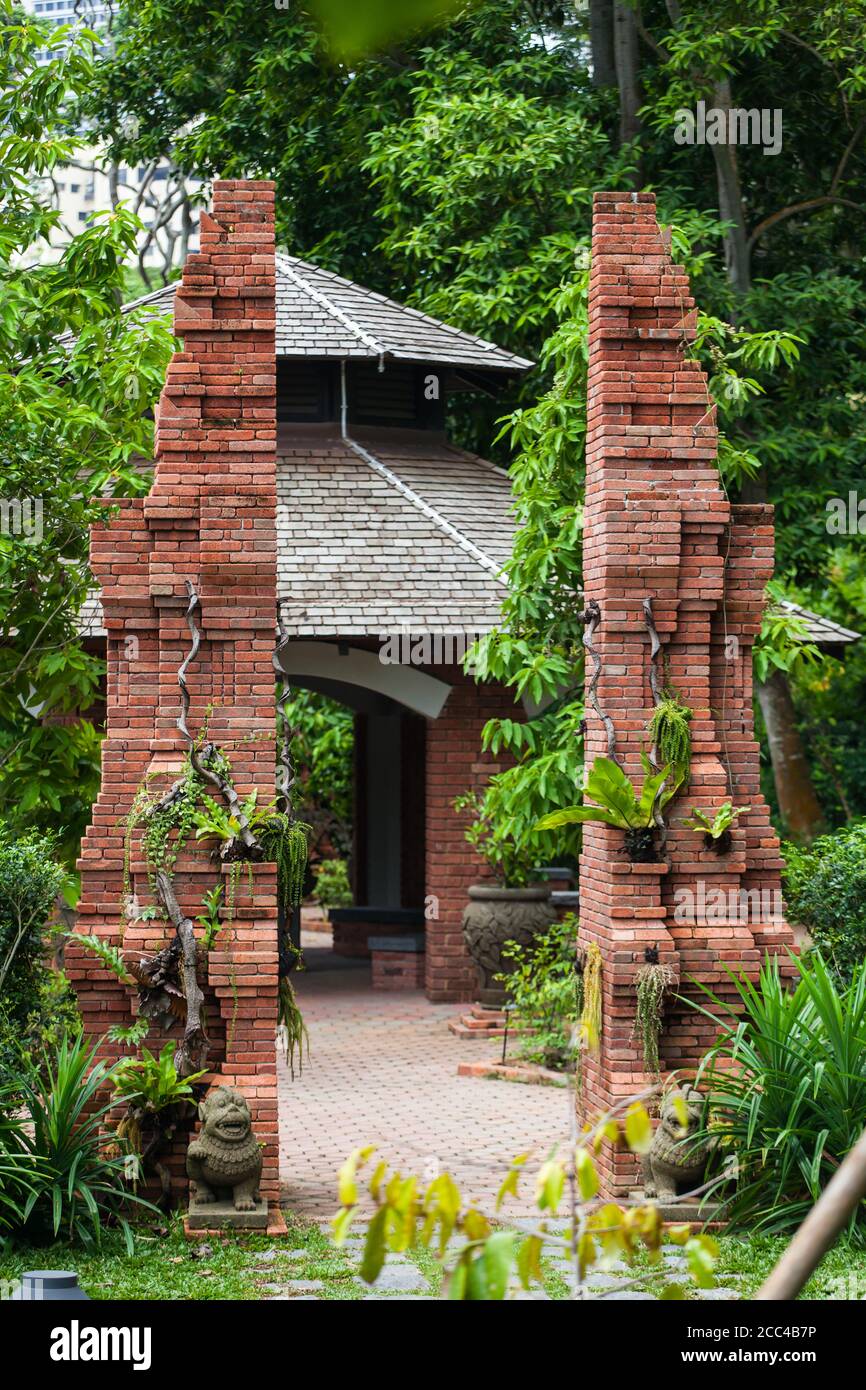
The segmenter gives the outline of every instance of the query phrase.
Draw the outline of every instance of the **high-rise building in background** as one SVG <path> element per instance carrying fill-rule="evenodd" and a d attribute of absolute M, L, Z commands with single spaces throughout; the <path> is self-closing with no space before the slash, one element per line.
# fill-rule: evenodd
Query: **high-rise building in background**
<path fill-rule="evenodd" d="M 60 254 L 63 246 L 87 225 L 94 213 L 125 203 L 139 216 L 144 228 L 139 237 L 137 266 L 144 279 L 142 289 L 160 287 L 191 250 L 198 249 L 198 220 L 196 197 L 201 185 L 180 173 L 168 159 L 132 165 L 116 163 L 97 143 L 79 150 L 74 163 L 56 170 L 53 177 L 42 181 L 43 194 L 61 213 L 61 225 L 53 235 L 51 248 L 45 252 L 46 259 Z M 111 0 L 23 0 L 23 6 L 31 15 L 54 26 L 79 25 L 105 36 L 106 47 L 110 46 L 112 22 L 116 7 Z M 46 62 L 49 56 L 47 48 L 42 55 Z"/>

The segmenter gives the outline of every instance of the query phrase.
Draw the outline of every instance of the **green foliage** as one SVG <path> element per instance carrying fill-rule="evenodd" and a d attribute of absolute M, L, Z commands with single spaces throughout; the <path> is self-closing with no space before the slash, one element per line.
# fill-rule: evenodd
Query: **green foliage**
<path fill-rule="evenodd" d="M 537 871 L 543 860 L 545 839 L 535 833 L 535 828 L 519 802 L 515 806 L 513 788 L 492 780 L 483 793 L 474 792 L 462 794 L 453 801 L 454 809 L 459 813 L 469 813 L 472 818 L 463 831 L 467 842 L 487 862 L 501 885 L 512 888 L 523 887 L 536 880 Z"/>
<path fill-rule="evenodd" d="M 783 606 L 784 592 L 781 585 L 774 581 L 767 586 L 768 602 L 763 615 L 761 629 L 754 647 L 754 673 L 756 681 L 765 682 L 775 670 L 789 674 L 810 665 L 822 666 L 824 662 L 823 654 L 809 639 L 808 629 L 800 616 Z"/>
<path fill-rule="evenodd" d="M 138 494 L 147 486 L 134 460 L 151 452 L 153 424 L 147 413 L 158 395 L 172 343 L 169 326 L 160 318 L 120 313 L 124 260 L 131 254 L 140 223 L 126 207 L 96 215 L 56 258 L 46 254 L 59 221 L 37 183 L 77 156 L 85 139 L 70 118 L 71 103 L 95 82 L 93 42 L 85 35 L 46 29 L 4 3 L 0 11 L 0 456 L 4 499 L 18 508 L 24 524 L 3 525 L 0 540 L 0 814 L 17 829 L 60 827 L 62 855 L 71 864 L 99 782 L 99 734 L 85 712 L 98 696 L 104 664 L 85 649 L 75 619 L 92 582 L 88 570 L 89 524 L 105 518 L 104 496 Z"/>
<path fill-rule="evenodd" d="M 322 908 L 352 906 L 353 895 L 349 878 L 347 864 L 344 859 L 327 858 L 320 861 L 314 868 L 315 885 L 312 895 Z"/>
<path fill-rule="evenodd" d="M 715 813 L 706 813 L 698 808 L 692 807 L 692 820 L 684 819 L 683 823 L 695 831 L 709 836 L 715 841 L 719 839 L 732 829 L 740 815 L 747 813 L 752 807 L 744 807 L 734 808 L 730 801 L 725 801 Z"/>
<path fill-rule="evenodd" d="M 785 868 L 783 883 L 788 916 L 808 931 L 814 947 L 819 950 L 840 986 L 846 985 L 859 973 L 866 954 L 866 824 L 865 820 L 818 839 L 807 850 L 789 843 L 784 846 Z"/>
<path fill-rule="evenodd" d="M 310 848 L 326 854 L 332 851 L 344 856 L 350 852 L 352 840 L 354 717 L 350 709 L 322 694 L 302 689 L 293 689 L 286 704 L 286 713 L 292 733 L 291 755 L 296 774 L 292 795 L 294 813 L 311 826 Z"/>
<path fill-rule="evenodd" d="M 5 1195 L 20 1213 L 13 1223 L 13 1233 L 33 1243 L 58 1238 L 88 1246 L 98 1245 L 108 1224 L 120 1225 L 130 1253 L 134 1242 L 125 1213 L 129 1203 L 154 1210 L 130 1190 L 128 1180 L 137 1176 L 138 1166 L 134 1155 L 118 1153 L 113 1139 L 105 1132 L 104 1123 L 113 1102 L 104 1102 L 105 1089 L 113 1084 L 121 1065 L 97 1060 L 98 1044 L 89 1045 L 81 1034 L 72 1040 L 66 1038 L 38 1059 L 38 1065 L 0 1083 L 0 1114 L 6 1113 L 6 1120 L 0 1127 L 0 1165 L 26 1163 L 27 1183 L 15 1178 Z"/>
<path fill-rule="evenodd" d="M 175 1062 L 175 1041 L 166 1043 L 157 1057 L 146 1048 L 142 1048 L 139 1056 L 121 1059 L 114 1077 L 113 1100 L 127 1102 L 127 1111 L 116 1127 L 116 1136 L 136 1154 L 142 1154 L 144 1131 L 150 1128 L 155 1119 L 158 1126 L 160 1115 L 172 1107 L 186 1106 L 194 1097 L 193 1085 L 207 1075 L 206 1071 L 199 1071 L 182 1078 L 178 1075 Z"/>
<path fill-rule="evenodd" d="M 647 732 L 656 755 L 657 761 L 673 770 L 679 786 L 687 785 L 690 777 L 691 759 L 691 738 L 689 726 L 694 712 L 681 702 L 675 692 L 668 690 L 655 708 L 647 726 Z"/>
<path fill-rule="evenodd" d="M 79 947 L 95 957 L 119 980 L 125 984 L 131 984 L 131 980 L 124 963 L 122 949 L 114 945 L 104 938 L 73 931 L 66 935 Z"/>
<path fill-rule="evenodd" d="M 434 26 L 465 5 L 465 0 L 401 0 L 399 6 L 382 0 L 323 0 L 311 0 L 311 9 L 320 19 L 334 53 L 344 60 L 359 59 Z"/>
<path fill-rule="evenodd" d="M 148 867 L 151 889 L 155 891 L 156 874 L 160 869 L 170 873 L 179 854 L 196 829 L 199 804 L 204 796 L 204 783 L 194 769 L 188 755 L 184 758 L 183 773 L 171 798 L 165 798 L 162 792 L 156 792 L 147 779 L 140 787 L 131 807 L 126 826 L 124 874 L 124 891 L 129 892 L 129 862 L 132 836 L 136 826 L 143 825 L 142 848 Z"/>
<path fill-rule="evenodd" d="M 116 1099 L 136 1102 L 150 1111 L 156 1112 L 182 1100 L 190 1100 L 194 1097 L 193 1084 L 206 1075 L 207 1071 L 201 1071 L 179 1078 L 175 1063 L 176 1042 L 170 1041 L 163 1046 L 158 1057 L 143 1047 L 138 1056 L 121 1059 L 113 1078 L 113 1094 Z"/>
<path fill-rule="evenodd" d="M 61 1003 L 62 988 L 49 980 L 45 960 L 47 947 L 46 925 L 65 879 L 65 872 L 56 859 L 56 839 L 33 831 L 20 835 L 0 821 L 0 1058 L 4 1058 L 14 1041 L 29 1036 L 38 1038 Z"/>
<path fill-rule="evenodd" d="M 579 1017 L 579 978 L 576 967 L 577 921 L 573 914 L 568 914 L 560 921 L 556 921 L 543 933 L 538 934 L 529 946 L 524 947 L 512 942 L 504 944 L 502 956 L 511 963 L 508 972 L 496 977 L 506 985 L 513 1006 L 512 1025 L 517 1031 L 517 1051 L 523 1059 L 556 1069 L 564 1069 L 573 1058 L 572 1034 Z"/>
<path fill-rule="evenodd" d="M 535 1172 L 535 1220 L 520 1223 L 520 1231 L 508 1229 L 502 1208 L 510 1197 L 517 1198 L 529 1155 L 522 1154 L 513 1159 L 499 1189 L 494 1217 L 466 1200 L 451 1175 L 444 1171 L 424 1188 L 416 1176 L 404 1177 L 382 1161 L 376 1164 L 366 1186 L 376 1211 L 367 1228 L 361 1275 L 368 1284 L 376 1282 L 389 1252 L 402 1253 L 420 1248 L 433 1250 L 446 1270 L 446 1296 L 453 1301 L 505 1301 L 514 1276 L 526 1291 L 542 1280 L 541 1257 L 553 1252 L 568 1259 L 574 1296 L 579 1297 L 588 1272 L 621 1261 L 633 1264 L 640 1253 L 649 1257 L 649 1279 L 658 1282 L 662 1298 L 679 1300 L 685 1296 L 681 1284 L 667 1283 L 669 1272 L 662 1261 L 665 1233 L 657 1205 L 626 1208 L 600 1200 L 596 1157 L 606 1143 L 623 1143 L 635 1153 L 645 1153 L 652 1140 L 652 1123 L 642 1103 L 633 1100 L 623 1115 L 611 1112 L 586 1129 L 575 1145 L 568 1144 L 564 1159 L 556 1148 Z M 336 1245 L 342 1245 L 359 1210 L 359 1174 L 376 1150 L 371 1146 L 354 1150 L 339 1171 L 339 1210 L 332 1223 Z M 714 1287 L 713 1270 L 718 1250 L 711 1237 L 691 1235 L 689 1226 L 669 1227 L 667 1237 L 684 1250 L 689 1276 L 701 1288 Z"/>
<path fill-rule="evenodd" d="M 620 766 L 608 758 L 597 757 L 586 779 L 586 794 L 598 805 L 582 805 L 565 808 L 545 816 L 538 828 L 556 829 L 560 826 L 578 823 L 597 822 L 625 830 L 650 829 L 655 823 L 655 818 L 676 794 L 680 784 L 675 770 L 668 766 L 655 773 L 646 755 L 642 755 L 645 778 L 639 795 Z"/>
<path fill-rule="evenodd" d="M 203 894 L 203 913 L 195 919 L 203 928 L 202 942 L 204 949 L 208 952 L 212 949 L 221 930 L 223 925 L 220 914 L 224 899 L 224 886 L 221 882 Z"/>
<path fill-rule="evenodd" d="M 732 1008 L 704 989 L 710 1008 L 692 1005 L 722 1025 L 720 1035 L 700 1066 L 698 1080 L 707 1090 L 709 1122 L 694 1141 L 712 1137 L 723 1160 L 736 1159 L 738 1176 L 726 1199 L 726 1214 L 734 1225 L 769 1233 L 793 1230 L 801 1223 L 861 1133 L 866 1105 L 866 963 L 862 963 L 848 987 L 837 986 L 819 953 L 806 962 L 791 958 L 799 978 L 793 987 L 782 980 L 778 958 L 766 959 L 756 985 L 742 977 L 734 981 L 738 998 Z M 848 1234 L 862 1242 L 864 1227 L 861 1207 L 851 1218 Z M 725 1194 L 730 1175 L 724 1166 L 715 1181 L 719 1194 Z"/>

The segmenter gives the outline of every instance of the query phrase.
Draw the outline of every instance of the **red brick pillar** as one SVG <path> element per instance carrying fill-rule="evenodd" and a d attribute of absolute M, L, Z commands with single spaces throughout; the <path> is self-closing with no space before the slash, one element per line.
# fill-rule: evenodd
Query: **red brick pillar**
<path fill-rule="evenodd" d="M 185 343 L 170 364 L 158 412 L 155 481 L 147 499 L 123 503 L 119 515 L 92 535 L 92 566 L 101 584 L 108 640 L 108 732 L 104 747 L 102 786 L 83 847 L 79 929 L 132 950 L 154 951 L 167 943 L 172 929 L 163 920 L 124 919 L 127 888 L 140 907 L 154 900 L 136 837 L 124 885 L 124 827 L 142 778 L 167 788 L 180 773 L 186 745 L 176 726 L 179 709 L 178 667 L 189 650 L 186 580 L 191 580 L 201 600 L 202 649 L 189 667 L 190 729 L 195 736 L 208 718 L 208 737 L 227 754 L 240 796 L 257 787 L 259 806 L 273 799 L 275 778 L 273 653 L 276 599 L 276 481 L 274 185 L 262 182 L 217 181 L 212 214 L 201 214 L 201 253 L 189 256 L 175 302 L 175 330 Z M 272 864 L 256 864 L 241 873 L 233 919 L 207 958 L 208 1027 L 215 1084 L 235 1084 L 250 1101 L 256 1135 L 264 1144 L 263 1197 L 278 1200 L 278 1168 L 275 1033 L 277 1009 L 276 869 Z M 70 966 L 89 1034 L 100 1035 L 111 1025 L 132 1023 L 132 994 L 91 957 L 71 949 Z M 202 911 L 202 895 L 220 879 L 208 846 L 190 843 L 173 869 L 180 907 L 193 919 Z M 152 1032 L 147 1045 L 154 1049 L 164 1041 Z"/>
<path fill-rule="evenodd" d="M 603 1028 L 599 1055 L 588 1060 L 581 1103 L 587 1112 L 599 1112 L 647 1085 L 640 1045 L 631 1038 L 635 1009 L 634 978 L 650 946 L 677 971 L 686 993 L 690 976 L 729 996 L 725 966 L 756 970 L 762 949 L 791 943 L 785 922 L 766 920 L 767 897 L 749 906 L 741 890 L 763 889 L 778 912 L 780 853 L 760 791 L 751 702 L 751 654 L 774 557 L 770 508 L 731 509 L 721 488 L 716 463 L 716 414 L 700 365 L 686 357 L 696 317 L 685 272 L 671 262 L 650 194 L 600 193 L 595 198 L 589 308 L 589 355 L 584 572 L 585 597 L 602 611 L 594 643 L 602 664 L 597 690 L 600 707 L 614 722 L 617 756 L 636 785 L 643 777 L 640 760 L 653 703 L 650 682 L 650 633 L 644 606 L 647 599 L 663 646 L 657 666 L 659 685 L 669 682 L 694 712 L 691 786 L 668 810 L 669 835 L 663 864 L 634 865 L 625 856 L 622 833 L 599 825 L 586 826 L 581 867 L 581 940 L 599 944 L 603 961 Z M 712 1023 L 683 1008 L 670 1011 L 662 1041 L 663 1066 L 692 1070 L 715 1033 Z M 722 858 L 705 849 L 701 837 L 681 824 L 692 805 L 715 809 L 727 799 L 753 807 L 735 832 L 733 852 Z M 609 1191 L 626 1190 L 635 1180 L 634 1162 L 627 1153 L 607 1154 L 605 1180 Z M 588 707 L 587 761 L 608 753 L 605 727 Z"/>
<path fill-rule="evenodd" d="M 502 766 L 480 750 L 483 727 L 493 717 L 519 717 L 512 692 L 493 685 L 477 685 L 458 668 L 436 674 L 452 682 L 452 690 L 439 717 L 428 722 L 426 745 L 426 887 L 428 919 L 426 923 L 426 989 L 428 998 L 435 1002 L 471 1000 L 475 987 L 475 971 L 463 942 L 462 917 L 471 884 L 492 879 L 491 871 L 466 842 L 464 833 L 469 817 L 455 813 L 453 800 L 466 791 L 481 790 L 490 776 Z"/>

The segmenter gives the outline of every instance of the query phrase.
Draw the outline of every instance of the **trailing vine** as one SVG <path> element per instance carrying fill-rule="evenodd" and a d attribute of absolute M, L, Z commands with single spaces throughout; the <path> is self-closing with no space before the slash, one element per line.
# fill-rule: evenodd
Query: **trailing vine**
<path fill-rule="evenodd" d="M 305 1046 L 309 1057 L 309 1038 L 307 1029 L 297 1002 L 290 976 L 284 976 L 279 983 L 279 1002 L 278 1025 L 292 1079 L 295 1077 L 294 1062 L 297 1053 L 299 1074 L 302 1074 L 304 1050 Z"/>
<path fill-rule="evenodd" d="M 674 772 L 681 774 L 681 782 L 684 786 L 689 780 L 691 765 L 692 744 L 689 725 L 693 716 L 693 710 L 682 703 L 674 691 L 668 689 L 660 699 L 647 725 L 647 731 L 652 743 L 654 760 L 659 767 L 670 766 Z"/>
<path fill-rule="evenodd" d="M 267 860 L 276 862 L 278 873 L 278 892 L 280 903 L 286 913 L 300 906 L 308 858 L 308 836 L 313 828 L 302 821 L 295 820 L 287 813 L 274 810 L 260 828 L 259 837 Z"/>
<path fill-rule="evenodd" d="M 659 1074 L 659 1041 L 662 1029 L 662 1018 L 665 996 L 676 983 L 676 977 L 671 967 L 656 961 L 648 961 L 638 970 L 635 982 L 636 1000 L 636 1011 L 632 1034 L 632 1041 L 640 1036 L 645 1070 L 655 1076 Z"/>

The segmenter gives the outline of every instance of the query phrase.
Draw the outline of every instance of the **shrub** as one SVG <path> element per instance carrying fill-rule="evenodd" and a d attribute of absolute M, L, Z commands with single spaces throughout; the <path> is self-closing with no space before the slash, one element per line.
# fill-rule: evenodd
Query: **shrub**
<path fill-rule="evenodd" d="M 11 1039 L 19 1039 L 40 1031 L 40 1021 L 47 1008 L 49 1024 L 63 990 L 59 983 L 49 980 L 45 964 L 45 927 L 65 878 L 65 871 L 55 858 L 55 842 L 52 837 L 33 832 L 16 836 L 0 821 L 0 1057 L 8 1053 Z"/>
<path fill-rule="evenodd" d="M 576 965 L 577 921 L 573 914 L 568 914 L 525 947 L 509 942 L 503 948 L 502 956 L 514 963 L 512 972 L 496 977 L 506 984 L 514 1007 L 513 1021 L 520 1031 L 517 1044 L 519 1055 L 528 1061 L 536 1062 L 555 1069 L 566 1065 L 571 1054 L 571 1034 L 579 1016 L 578 979 Z"/>
<path fill-rule="evenodd" d="M 322 908 L 335 908 L 351 906 L 353 902 L 353 896 L 348 874 L 347 862 L 343 859 L 334 858 L 321 860 L 314 868 L 315 886 L 312 894 Z"/>
<path fill-rule="evenodd" d="M 709 1121 L 694 1138 L 696 1145 L 712 1136 L 722 1157 L 735 1156 L 739 1173 L 726 1212 L 733 1224 L 749 1223 L 750 1228 L 773 1234 L 799 1226 L 860 1134 L 866 1112 L 866 962 L 860 965 L 850 985 L 841 988 L 817 951 L 806 961 L 794 961 L 800 979 L 790 986 L 782 979 L 777 958 L 766 960 L 756 985 L 744 978 L 735 981 L 743 1013 L 729 1007 L 704 988 L 715 1015 L 727 1016 L 722 1033 L 700 1066 L 697 1081 L 706 1083 Z M 862 1239 L 866 1231 L 862 1207 L 849 1228 Z M 723 1173 L 714 1180 L 719 1190 L 727 1183 Z"/>
<path fill-rule="evenodd" d="M 6 1204 L 6 1224 L 28 1241 L 38 1243 L 59 1238 L 97 1246 L 108 1223 L 120 1224 L 131 1252 L 132 1235 L 124 1210 L 129 1203 L 156 1210 L 130 1191 L 128 1180 L 138 1177 L 139 1165 L 134 1154 L 122 1153 L 115 1139 L 104 1131 L 103 1121 L 114 1102 L 103 1100 L 108 1088 L 117 1081 L 124 1063 L 97 1061 L 98 1044 L 90 1048 L 81 1034 L 46 1051 L 32 1069 L 22 1060 L 22 1074 L 0 1086 L 0 1164 Z"/>
<path fill-rule="evenodd" d="M 860 822 L 817 840 L 810 849 L 804 850 L 790 844 L 785 846 L 786 868 L 784 878 L 784 889 L 789 916 L 808 931 L 815 948 L 820 951 L 840 983 L 847 983 L 858 970 L 866 955 L 866 822 Z"/>

